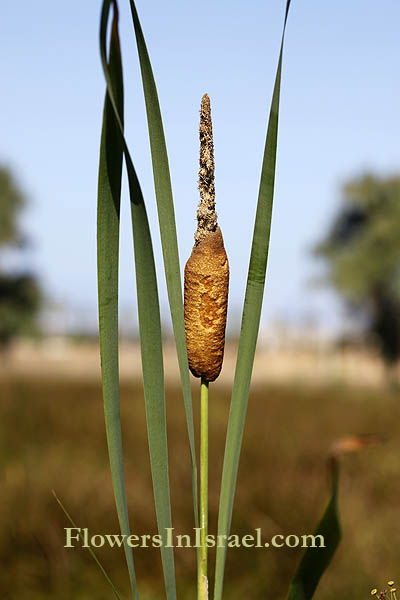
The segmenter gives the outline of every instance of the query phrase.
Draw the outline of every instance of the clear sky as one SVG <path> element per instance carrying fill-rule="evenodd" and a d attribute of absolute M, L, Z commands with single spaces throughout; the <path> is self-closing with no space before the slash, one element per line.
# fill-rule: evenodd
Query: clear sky
<path fill-rule="evenodd" d="M 340 183 L 350 175 L 370 168 L 382 174 L 400 170 L 400 123 L 399 39 L 400 5 L 398 0 L 293 0 L 288 24 L 283 71 L 275 202 L 263 323 L 276 318 L 299 319 L 313 314 L 321 320 L 334 321 L 337 307 L 325 294 L 315 294 L 309 283 L 316 271 L 309 249 L 326 229 L 340 198 Z M 104 87 L 98 52 L 99 0 L 68 2 L 16 0 L 0 4 L 0 70 L 2 83 L 0 101 L 0 162 L 13 168 L 31 203 L 23 221 L 34 243 L 26 262 L 40 273 L 50 299 L 87 309 L 88 319 L 96 320 L 96 194 L 99 145 Z M 204 91 L 209 94 L 212 104 L 215 144 L 217 209 L 231 266 L 230 310 L 232 322 L 239 314 L 244 291 L 267 121 L 283 21 L 285 0 L 216 1 L 136 0 L 158 88 L 169 154 L 182 267 L 192 248 L 197 201 L 198 137 L 199 102 Z M 161 277 L 160 296 L 163 313 L 168 314 L 161 259 L 143 95 L 128 0 L 119 0 L 126 97 L 126 131 L 146 200 L 152 229 L 158 270 Z M 125 311 L 136 306 L 127 187 L 124 183 L 121 253 L 121 305 Z"/>

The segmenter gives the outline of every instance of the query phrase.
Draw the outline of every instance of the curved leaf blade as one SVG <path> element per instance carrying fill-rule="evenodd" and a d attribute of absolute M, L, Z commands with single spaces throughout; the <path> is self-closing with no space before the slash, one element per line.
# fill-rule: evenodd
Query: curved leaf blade
<path fill-rule="evenodd" d="M 316 529 L 314 535 L 321 535 L 324 540 L 324 547 L 307 548 L 299 564 L 289 589 L 287 600 L 310 600 L 313 596 L 322 575 L 329 565 L 340 542 L 341 532 L 338 505 L 339 465 L 339 457 L 352 452 L 357 452 L 363 448 L 384 442 L 384 438 L 374 434 L 365 435 L 350 435 L 339 438 L 332 444 L 329 455 L 329 464 L 331 468 L 332 486 L 331 497 L 324 514 Z"/>
<path fill-rule="evenodd" d="M 151 237 L 145 205 L 140 185 L 123 131 L 123 120 L 112 85 L 112 79 L 106 59 L 106 33 L 111 0 L 104 0 L 101 19 L 100 38 L 100 53 L 109 96 L 114 112 L 115 120 L 119 125 L 128 174 L 136 272 L 136 281 L 143 379 L 150 458 L 156 513 L 159 533 L 162 539 L 161 554 L 167 598 L 171 600 L 176 600 L 176 589 L 173 548 L 167 545 L 167 531 L 172 525 L 169 484 L 167 440 L 161 324 L 156 275 Z"/>
<path fill-rule="evenodd" d="M 116 120 L 109 93 L 106 91 L 104 106 L 99 167 L 97 221 L 97 246 L 99 329 L 103 398 L 106 430 L 111 473 L 115 499 L 120 528 L 123 535 L 130 536 L 130 530 L 124 473 L 120 412 L 118 340 L 118 282 L 120 203 L 123 151 L 120 128 Z M 117 23 L 117 14 L 115 10 L 111 37 L 109 63 L 107 67 L 110 73 L 110 88 L 115 91 L 115 102 L 123 115 L 123 87 L 121 61 Z M 133 597 L 137 600 L 138 596 L 132 549 L 125 541 L 124 548 Z"/>
<path fill-rule="evenodd" d="M 303 555 L 289 589 L 287 600 L 310 600 L 313 596 L 321 577 L 331 561 L 340 541 L 341 533 L 339 518 L 338 501 L 339 463 L 334 459 L 332 474 L 332 487 L 331 496 L 325 511 L 314 533 L 315 536 L 319 535 L 323 537 L 324 541 L 324 547 L 308 547 Z"/>

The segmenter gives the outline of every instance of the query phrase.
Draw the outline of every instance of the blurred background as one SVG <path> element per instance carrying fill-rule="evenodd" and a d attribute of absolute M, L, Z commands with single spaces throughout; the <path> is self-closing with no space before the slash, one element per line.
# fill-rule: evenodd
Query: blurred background
<path fill-rule="evenodd" d="M 303 535 L 314 529 L 328 496 L 326 457 L 333 441 L 345 434 L 378 434 L 386 443 L 344 459 L 340 500 L 344 535 L 340 548 L 316 593 L 323 600 L 344 597 L 360 600 L 399 575 L 400 541 L 396 534 L 400 442 L 400 187 L 398 37 L 400 6 L 395 0 L 320 3 L 292 1 L 284 57 L 276 184 L 267 284 L 240 468 L 232 530 L 243 535 L 260 526 L 266 538 L 278 533 Z M 0 119 L 0 521 L 0 598 L 30 600 L 109 598 L 110 593 L 87 551 L 63 549 L 65 520 L 50 491 L 54 488 L 77 523 L 95 533 L 118 533 L 108 462 L 102 409 L 97 323 L 96 256 L 96 187 L 104 85 L 98 50 L 99 1 L 56 3 L 45 0 L 41 4 L 15 1 L 0 6 L 0 33 L 2 89 Z M 215 149 L 217 209 L 231 268 L 226 356 L 221 377 L 212 387 L 210 413 L 210 530 L 215 530 L 225 434 L 266 129 L 284 13 L 284 1 L 193 3 L 138 0 L 137 5 L 157 81 L 169 154 L 182 267 L 192 248 L 197 203 L 198 125 L 201 94 L 208 92 L 212 105 Z M 164 332 L 173 517 L 177 533 L 187 533 L 193 528 L 188 443 L 162 264 L 143 96 L 128 1 L 119 2 L 126 95 L 126 131 L 146 201 L 154 243 Z M 122 210 L 120 308 L 122 409 L 130 515 L 139 534 L 156 532 L 142 395 L 129 204 L 124 181 Z M 226 595 L 229 599 L 284 597 L 300 555 L 296 548 L 268 550 L 232 549 L 227 556 Z M 135 555 L 142 599 L 163 598 L 159 551 L 140 548 Z M 195 551 L 176 550 L 179 597 L 194 598 Z M 122 552 L 103 547 L 98 555 L 123 594 L 129 591 Z M 193 379 L 194 409 L 197 418 L 198 384 Z"/>

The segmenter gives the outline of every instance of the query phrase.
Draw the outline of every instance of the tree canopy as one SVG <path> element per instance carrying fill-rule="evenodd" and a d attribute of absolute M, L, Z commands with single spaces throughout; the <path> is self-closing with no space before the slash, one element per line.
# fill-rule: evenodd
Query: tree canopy
<path fill-rule="evenodd" d="M 400 357 L 400 176 L 382 177 L 368 174 L 353 179 L 345 184 L 342 191 L 343 197 L 341 205 L 326 236 L 315 248 L 316 255 L 323 258 L 327 267 L 327 280 L 344 298 L 353 307 L 360 309 L 368 316 L 369 329 L 379 341 L 384 358 L 391 363 Z"/>
<path fill-rule="evenodd" d="M 20 238 L 20 232 L 18 226 L 18 217 L 25 204 L 25 199 L 16 182 L 10 170 L 4 167 L 0 167 L 0 245 L 17 244 Z"/>
<path fill-rule="evenodd" d="M 12 272 L 7 268 L 6 261 L 0 261 L 0 348 L 7 346 L 14 337 L 21 334 L 25 335 L 33 332 L 35 327 L 35 318 L 40 305 L 40 289 L 36 278 L 33 274 L 22 271 Z M 25 197 L 20 190 L 11 172 L 6 167 L 0 167 L 0 259 L 1 257 L 1 250 L 13 246 L 20 246 L 23 238 L 18 218 L 26 203 Z"/>

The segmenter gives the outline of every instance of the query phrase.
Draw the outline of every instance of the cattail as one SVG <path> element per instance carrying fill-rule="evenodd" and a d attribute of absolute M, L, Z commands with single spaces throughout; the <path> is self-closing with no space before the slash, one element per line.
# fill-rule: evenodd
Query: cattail
<path fill-rule="evenodd" d="M 214 381 L 221 371 L 224 351 L 229 279 L 229 265 L 223 242 L 222 234 L 217 222 L 215 207 L 214 164 L 212 129 L 210 103 L 209 97 L 206 93 L 202 99 L 200 117 L 200 158 L 199 181 L 200 201 L 197 213 L 198 224 L 194 244 L 191 255 L 185 266 L 184 288 L 184 315 L 189 365 L 192 375 L 203 378 L 206 382 Z"/>

